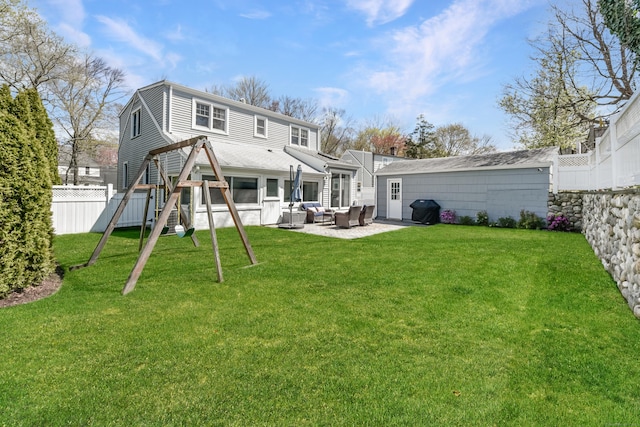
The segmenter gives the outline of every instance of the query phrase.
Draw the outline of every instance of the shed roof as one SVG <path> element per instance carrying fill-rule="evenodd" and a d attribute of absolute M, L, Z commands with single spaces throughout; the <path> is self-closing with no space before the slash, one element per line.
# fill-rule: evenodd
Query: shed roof
<path fill-rule="evenodd" d="M 414 160 L 410 162 L 394 162 L 379 170 L 375 175 L 393 175 L 427 173 L 485 169 L 505 169 L 538 167 L 551 165 L 558 153 L 558 147 L 549 147 L 539 149 L 492 153 L 488 154 Z"/>

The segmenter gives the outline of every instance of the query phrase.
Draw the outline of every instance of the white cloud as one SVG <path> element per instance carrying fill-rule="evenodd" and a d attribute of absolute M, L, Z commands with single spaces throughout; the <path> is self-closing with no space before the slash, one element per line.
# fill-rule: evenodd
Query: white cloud
<path fill-rule="evenodd" d="M 383 53 L 385 67 L 369 72 L 367 80 L 370 87 L 387 99 L 390 111 L 394 115 L 402 116 L 419 111 L 419 104 L 423 104 L 424 97 L 434 94 L 441 86 L 453 81 L 472 80 L 482 73 L 481 69 L 485 59 L 485 49 L 484 45 L 487 35 L 498 22 L 524 11 L 531 6 L 532 1 L 512 0 L 456 0 L 442 13 L 424 21 L 418 26 L 412 26 L 393 32 L 380 42 L 379 48 Z"/>
<path fill-rule="evenodd" d="M 165 59 L 169 64 L 170 65 L 170 69 L 175 69 L 180 61 L 183 59 L 182 55 L 175 53 L 170 52 L 166 54 Z"/>
<path fill-rule="evenodd" d="M 271 17 L 271 13 L 267 11 L 261 10 L 253 10 L 253 11 L 246 13 L 244 13 L 240 14 L 240 16 L 248 19 L 263 20 L 268 18 Z"/>
<path fill-rule="evenodd" d="M 366 21 L 369 26 L 388 23 L 404 15 L 412 4 L 414 0 L 348 0 L 347 3 L 348 7 L 362 12 L 366 17 Z"/>
<path fill-rule="evenodd" d="M 68 42 L 75 44 L 83 48 L 88 48 L 91 44 L 91 37 L 86 33 L 82 29 L 86 16 L 84 5 L 82 0 L 47 0 L 47 3 L 53 7 L 49 11 L 48 20 L 58 19 L 59 21 L 54 27 L 55 31 L 64 38 Z"/>
<path fill-rule="evenodd" d="M 88 48 L 91 44 L 91 37 L 86 33 L 80 30 L 79 31 L 79 26 L 71 24 L 65 23 L 61 23 L 56 27 L 56 31 L 62 36 L 69 42 L 73 43 L 83 48 Z"/>
<path fill-rule="evenodd" d="M 343 106 L 347 103 L 349 96 L 349 92 L 345 90 L 340 88 L 330 87 L 320 87 L 313 90 L 318 94 L 318 102 L 321 107 L 332 107 L 339 108 Z"/>
<path fill-rule="evenodd" d="M 122 20 L 117 20 L 104 16 L 96 16 L 97 20 L 104 25 L 107 35 L 113 39 L 129 45 L 138 51 L 146 54 L 157 61 L 162 61 L 162 45 L 152 40 L 137 34 L 131 26 Z"/>
<path fill-rule="evenodd" d="M 71 25 L 78 27 L 82 26 L 82 24 L 86 17 L 85 9 L 83 4 L 83 0 L 49 0 L 49 3 L 54 6 L 56 10 L 61 16 L 61 20 Z"/>
<path fill-rule="evenodd" d="M 179 23 L 173 30 L 169 31 L 165 34 L 165 37 L 169 40 L 176 42 L 182 41 L 186 38 L 185 37 L 182 30 L 182 27 Z"/>

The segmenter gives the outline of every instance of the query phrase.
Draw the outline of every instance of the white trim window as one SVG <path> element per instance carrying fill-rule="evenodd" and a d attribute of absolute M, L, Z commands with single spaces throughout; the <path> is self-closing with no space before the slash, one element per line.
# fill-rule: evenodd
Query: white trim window
<path fill-rule="evenodd" d="M 218 133 L 228 134 L 228 123 L 229 109 L 226 107 L 201 100 L 193 99 L 192 113 L 192 127 L 196 129 L 200 129 Z"/>
<path fill-rule="evenodd" d="M 291 145 L 297 145 L 305 147 L 308 147 L 309 143 L 309 129 L 294 126 L 290 126 L 290 141 Z"/>
<path fill-rule="evenodd" d="M 261 116 L 254 116 L 254 136 L 261 138 L 268 138 L 268 118 Z"/>
<path fill-rule="evenodd" d="M 225 176 L 225 179 L 229 185 L 229 189 L 232 195 L 232 198 L 235 204 L 258 204 L 258 177 Z M 211 203 L 214 205 L 226 204 L 219 188 L 210 188 Z M 202 180 L 216 181 L 216 177 L 212 175 L 202 175 Z M 204 206 L 206 202 L 203 193 L 201 197 L 201 204 Z"/>
<path fill-rule="evenodd" d="M 134 138 L 140 136 L 141 132 L 141 108 L 138 108 L 132 112 L 131 115 L 131 138 Z"/>

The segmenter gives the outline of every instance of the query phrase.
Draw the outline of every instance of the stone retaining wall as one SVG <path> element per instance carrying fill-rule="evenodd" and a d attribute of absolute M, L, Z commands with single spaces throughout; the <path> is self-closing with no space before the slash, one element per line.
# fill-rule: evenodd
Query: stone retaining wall
<path fill-rule="evenodd" d="M 640 193 L 635 189 L 630 191 L 586 193 L 582 193 L 583 216 L 582 232 L 607 271 L 611 274 L 623 296 L 636 317 L 640 318 Z"/>
<path fill-rule="evenodd" d="M 568 219 L 571 225 L 571 229 L 575 231 L 581 231 L 583 224 L 583 196 L 581 192 L 577 192 L 561 192 L 556 194 L 550 193 L 548 200 L 548 210 L 547 217 L 552 215 L 556 216 L 562 214 Z"/>

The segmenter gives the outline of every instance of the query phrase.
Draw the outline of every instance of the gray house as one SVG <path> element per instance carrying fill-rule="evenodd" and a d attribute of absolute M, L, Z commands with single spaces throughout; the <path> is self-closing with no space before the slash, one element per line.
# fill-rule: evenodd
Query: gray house
<path fill-rule="evenodd" d="M 558 154 L 557 147 L 540 149 L 495 153 L 491 154 L 416 160 L 409 162 L 395 162 L 376 172 L 376 195 L 377 217 L 398 220 L 411 220 L 412 210 L 409 204 L 418 199 L 434 199 L 444 209 L 455 210 L 458 216 L 468 216 L 475 218 L 479 211 L 487 211 L 491 221 L 508 216 L 518 220 L 521 209 L 533 212 L 542 218 L 546 217 L 548 209 L 548 199 L 553 183 L 552 175 Z"/>
<path fill-rule="evenodd" d="M 375 193 L 374 191 L 375 181 L 374 177 L 376 172 L 382 168 L 396 161 L 406 161 L 411 159 L 389 155 L 374 153 L 366 151 L 348 149 L 342 154 L 341 161 L 342 161 L 357 167 L 356 178 L 356 199 L 358 204 L 373 204 L 375 200 Z"/>
<path fill-rule="evenodd" d="M 137 90 L 120 113 L 118 165 L 118 192 L 127 189 L 149 151 L 195 137 L 204 136 L 209 140 L 231 190 L 235 205 L 244 224 L 249 225 L 274 224 L 282 220 L 283 212 L 288 210 L 289 199 L 290 167 L 302 166 L 302 202 L 318 202 L 327 207 L 332 206 L 333 188 L 348 189 L 352 184 L 351 169 L 344 175 L 327 166 L 328 162 L 304 161 L 318 157 L 320 147 L 319 126 L 271 111 L 166 81 L 161 81 Z M 187 206 L 196 228 L 208 228 L 208 223 L 204 196 L 198 187 L 182 193 L 181 204 Z M 187 148 L 161 156 L 160 160 L 170 177 L 177 177 L 189 153 Z M 229 226 L 234 224 L 218 191 L 212 191 L 216 226 Z M 192 172 L 193 179 L 214 179 L 207 156 L 201 153 Z M 155 166 L 151 165 L 143 175 L 144 183 L 157 183 L 161 181 Z M 351 192 L 345 192 L 347 198 L 339 203 L 351 204 Z"/>

